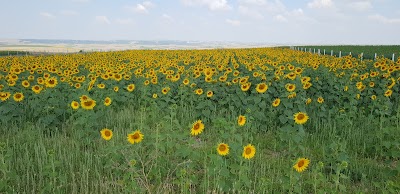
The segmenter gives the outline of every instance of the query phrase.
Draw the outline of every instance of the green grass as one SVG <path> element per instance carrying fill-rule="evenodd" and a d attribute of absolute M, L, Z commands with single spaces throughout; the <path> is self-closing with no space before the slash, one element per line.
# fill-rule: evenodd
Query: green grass
<path fill-rule="evenodd" d="M 383 56 L 387 58 L 392 59 L 392 55 L 394 52 L 396 60 L 400 55 L 400 45 L 375 45 L 377 46 L 369 45 L 341 45 L 329 46 L 331 45 L 321 46 L 310 45 L 308 46 L 299 46 L 299 48 L 306 48 L 308 52 L 310 48 L 312 52 L 319 49 L 320 49 L 322 55 L 325 48 L 326 55 L 330 55 L 331 54 L 331 50 L 333 50 L 333 55 L 339 56 L 339 52 L 342 51 L 342 56 L 345 56 L 350 54 L 351 51 L 352 56 L 357 56 L 363 53 L 364 59 L 374 59 L 374 54 L 377 53 L 377 56 Z"/>
<path fill-rule="evenodd" d="M 305 137 L 299 141 L 287 139 L 290 131 L 278 130 L 277 122 L 271 121 L 256 126 L 251 117 L 243 128 L 236 125 L 237 113 L 216 111 L 214 119 L 205 121 L 205 131 L 197 137 L 190 137 L 190 124 L 197 119 L 190 115 L 196 109 L 188 105 L 174 106 L 161 110 L 155 106 L 144 107 L 128 105 L 117 111 L 108 111 L 105 123 L 115 133 L 110 141 L 102 140 L 99 133 L 101 128 L 86 128 L 65 122 L 61 128 L 43 128 L 36 123 L 22 120 L 0 126 L 0 193 L 11 193 L 193 193 L 230 192 L 253 193 L 370 193 L 398 193 L 400 188 L 399 167 L 397 163 L 399 155 L 398 138 L 400 138 L 400 113 L 391 117 L 369 118 L 350 113 L 339 114 L 328 120 L 310 120 L 305 126 Z M 296 159 L 304 156 L 311 160 L 311 164 L 305 172 L 297 173 L 292 167 Z M 126 134 L 139 128 L 144 134 L 144 140 L 138 144 L 130 145 L 126 139 Z M 254 144 L 257 150 L 255 158 L 248 160 L 241 158 L 243 147 L 249 143 Z M 227 158 L 216 154 L 216 145 L 221 142 L 229 143 L 231 151 Z M 294 137 L 300 135 L 295 132 Z"/>

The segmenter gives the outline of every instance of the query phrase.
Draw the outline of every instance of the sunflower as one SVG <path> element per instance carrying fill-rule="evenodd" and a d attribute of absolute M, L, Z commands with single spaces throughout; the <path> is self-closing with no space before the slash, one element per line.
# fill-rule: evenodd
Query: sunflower
<path fill-rule="evenodd" d="M 347 92 L 349 88 L 347 87 L 349 86 L 345 86 L 344 88 L 344 92 L 345 90 Z"/>
<path fill-rule="evenodd" d="M 158 98 L 158 96 L 155 92 L 152 96 L 154 99 Z"/>
<path fill-rule="evenodd" d="M 192 124 L 191 133 L 191 135 L 195 136 L 200 134 L 202 133 L 204 129 L 204 125 L 201 120 L 198 120 Z"/>
<path fill-rule="evenodd" d="M 86 95 L 82 95 L 80 98 L 81 103 L 84 101 L 88 100 L 90 98 Z"/>
<path fill-rule="evenodd" d="M 119 87 L 117 86 L 116 86 L 112 89 L 116 92 L 120 91 L 119 90 Z"/>
<path fill-rule="evenodd" d="M 306 158 L 299 158 L 296 163 L 293 167 L 297 172 L 300 172 L 298 173 L 305 171 L 308 166 L 310 162 L 310 160 Z"/>
<path fill-rule="evenodd" d="M 308 89 L 313 85 L 309 82 L 307 82 L 303 84 L 303 89 L 307 90 Z"/>
<path fill-rule="evenodd" d="M 318 97 L 317 102 L 321 104 L 324 102 L 324 98 L 322 97 Z"/>
<path fill-rule="evenodd" d="M 162 89 L 162 93 L 165 95 L 169 92 L 170 88 L 169 87 L 165 87 Z"/>
<path fill-rule="evenodd" d="M 77 89 L 79 89 L 81 87 L 81 83 L 77 83 L 73 86 Z"/>
<path fill-rule="evenodd" d="M 251 83 L 245 83 L 241 85 L 241 90 L 244 92 L 248 91 L 250 89 Z"/>
<path fill-rule="evenodd" d="M 259 83 L 261 84 L 257 84 L 256 89 L 257 92 L 260 93 L 265 93 L 267 91 L 268 87 L 269 86 L 265 83 Z"/>
<path fill-rule="evenodd" d="M 386 90 L 386 92 L 384 94 L 385 97 L 390 97 L 392 95 L 393 91 L 390 89 Z"/>
<path fill-rule="evenodd" d="M 374 82 L 370 82 L 369 85 L 371 88 L 375 86 L 375 83 Z"/>
<path fill-rule="evenodd" d="M 289 83 L 285 85 L 286 90 L 289 92 L 293 92 L 296 88 L 297 87 L 293 84 L 291 84 Z"/>
<path fill-rule="evenodd" d="M 275 107 L 279 106 L 281 100 L 278 98 L 277 98 L 273 101 L 272 106 Z"/>
<path fill-rule="evenodd" d="M 22 82 L 22 86 L 26 88 L 30 87 L 30 83 L 26 80 L 25 80 L 23 81 Z"/>
<path fill-rule="evenodd" d="M 77 101 L 72 101 L 71 103 L 71 107 L 75 110 L 79 108 L 80 105 L 79 104 Z"/>
<path fill-rule="evenodd" d="M 45 80 L 45 86 L 49 88 L 54 88 L 58 83 L 57 79 L 54 77 L 52 77 Z"/>
<path fill-rule="evenodd" d="M 198 96 L 199 95 L 203 94 L 203 90 L 200 88 L 199 88 L 195 90 L 195 92 Z"/>
<path fill-rule="evenodd" d="M 10 95 L 11 96 L 10 92 L 0 92 L 0 97 L 1 101 L 7 101 L 5 100 L 9 99 Z"/>
<path fill-rule="evenodd" d="M 246 122 L 246 116 L 240 115 L 239 116 L 237 120 L 238 125 L 240 126 L 244 126 Z"/>
<path fill-rule="evenodd" d="M 187 78 L 183 80 L 183 84 L 186 85 L 188 85 L 190 83 L 189 78 L 188 80 Z"/>
<path fill-rule="evenodd" d="M 254 157 L 256 152 L 256 150 L 254 146 L 250 144 L 248 144 L 248 145 L 244 147 L 242 156 L 246 159 L 250 159 Z"/>
<path fill-rule="evenodd" d="M 102 84 L 98 84 L 97 87 L 100 89 L 104 89 L 105 88 L 105 84 L 101 83 Z"/>
<path fill-rule="evenodd" d="M 301 125 L 305 123 L 306 123 L 309 118 L 309 117 L 306 113 L 302 112 L 297 112 L 299 113 L 294 114 L 294 120 L 296 124 L 300 124 Z"/>
<path fill-rule="evenodd" d="M 229 145 L 224 143 L 220 143 L 217 147 L 217 151 L 219 155 L 224 156 L 225 156 L 229 154 Z"/>
<path fill-rule="evenodd" d="M 135 87 L 135 84 L 130 84 L 127 86 L 127 90 L 130 92 L 134 91 Z"/>
<path fill-rule="evenodd" d="M 104 105 L 107 106 L 111 105 L 112 101 L 113 100 L 109 97 L 106 97 L 104 101 Z"/>
<path fill-rule="evenodd" d="M 24 99 L 24 95 L 20 92 L 18 92 L 14 94 L 13 97 L 14 101 L 19 102 L 23 100 Z"/>
<path fill-rule="evenodd" d="M 96 103 L 96 101 L 92 99 L 88 98 L 87 100 L 81 101 L 81 107 L 86 110 L 91 110 L 95 107 Z"/>
<path fill-rule="evenodd" d="M 372 95 L 371 98 L 372 100 L 376 100 L 377 96 L 376 95 Z"/>
<path fill-rule="evenodd" d="M 306 105 L 309 105 L 312 101 L 312 99 L 311 98 L 307 98 L 306 103 Z"/>
<path fill-rule="evenodd" d="M 132 144 L 139 143 L 143 140 L 144 135 L 142 134 L 140 130 L 138 130 L 134 131 L 134 132 L 127 135 L 127 138 L 128 142 Z"/>
<path fill-rule="evenodd" d="M 212 97 L 214 93 L 212 92 L 214 91 L 207 91 L 207 97 L 210 98 Z"/>
<path fill-rule="evenodd" d="M 109 128 L 105 128 L 100 131 L 101 135 L 101 136 L 103 139 L 108 141 L 109 140 L 112 138 L 113 134 L 112 130 L 108 129 Z"/>

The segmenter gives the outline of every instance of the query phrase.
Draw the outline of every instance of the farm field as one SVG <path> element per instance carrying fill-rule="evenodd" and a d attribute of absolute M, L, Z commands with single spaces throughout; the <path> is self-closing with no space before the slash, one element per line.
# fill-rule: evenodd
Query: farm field
<path fill-rule="evenodd" d="M 239 193 L 400 193 L 400 99 L 400 58 L 395 61 L 380 57 L 376 61 L 349 56 L 337 57 L 325 56 L 283 48 L 255 48 L 251 49 L 179 50 L 139 50 L 44 56 L 0 57 L 0 193 Z"/>
<path fill-rule="evenodd" d="M 395 60 L 399 59 L 400 53 L 400 45 L 336 45 L 334 46 L 300 46 L 300 48 L 307 48 L 307 52 L 310 48 L 314 51 L 313 49 L 320 49 L 322 54 L 324 49 L 325 49 L 326 53 L 324 54 L 330 55 L 332 50 L 333 51 L 333 55 L 338 56 L 339 56 L 339 52 L 342 51 L 342 56 L 345 56 L 350 54 L 350 53 L 355 57 L 360 57 L 361 53 L 363 53 L 363 58 L 366 59 L 374 59 L 375 53 L 377 54 L 377 57 L 385 57 L 391 59 L 392 59 L 392 55 L 395 54 Z"/>

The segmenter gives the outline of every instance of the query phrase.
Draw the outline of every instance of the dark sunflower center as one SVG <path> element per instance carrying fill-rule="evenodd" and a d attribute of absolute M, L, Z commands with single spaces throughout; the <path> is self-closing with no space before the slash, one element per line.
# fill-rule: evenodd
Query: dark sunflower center
<path fill-rule="evenodd" d="M 132 135 L 132 138 L 135 139 L 139 139 L 140 137 L 139 133 L 136 133 Z"/>
<path fill-rule="evenodd" d="M 86 106 L 91 106 L 93 103 L 91 100 L 89 101 L 85 101 L 84 104 Z"/>
<path fill-rule="evenodd" d="M 225 145 L 220 145 L 219 148 L 220 151 L 225 151 L 227 149 Z"/>
<path fill-rule="evenodd" d="M 245 154 L 249 155 L 249 153 L 250 155 L 252 151 L 251 148 L 246 148 L 245 150 Z"/>
<path fill-rule="evenodd" d="M 297 166 L 300 167 L 304 166 L 304 160 L 302 160 L 298 162 Z"/>
<path fill-rule="evenodd" d="M 265 87 L 264 83 L 263 85 L 262 83 L 259 87 L 260 90 L 263 90 Z"/>
<path fill-rule="evenodd" d="M 298 120 L 302 120 L 306 117 L 305 116 L 304 114 L 300 114 L 297 116 Z"/>
<path fill-rule="evenodd" d="M 193 128 L 195 129 L 193 130 L 198 130 L 200 128 L 200 124 L 198 123 L 196 123 Z"/>
<path fill-rule="evenodd" d="M 105 133 L 105 137 L 106 135 L 107 137 L 111 136 L 111 132 L 109 131 L 105 131 L 104 135 Z"/>
<path fill-rule="evenodd" d="M 19 99 L 17 98 L 21 98 L 21 94 L 16 94 L 16 98 Z"/>

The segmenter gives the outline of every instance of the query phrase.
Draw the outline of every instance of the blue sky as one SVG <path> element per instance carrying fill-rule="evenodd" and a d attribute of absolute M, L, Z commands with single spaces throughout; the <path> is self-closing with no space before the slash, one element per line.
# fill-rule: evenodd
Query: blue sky
<path fill-rule="evenodd" d="M 20 39 L 24 38 L 47 39 L 109 40 L 179 40 L 202 41 L 223 41 L 256 42 L 286 44 L 400 44 L 400 1 L 396 0 L 255 0 L 139 0 L 0 0 L 0 15 L 2 19 L 0 31 L 0 39 Z"/>

